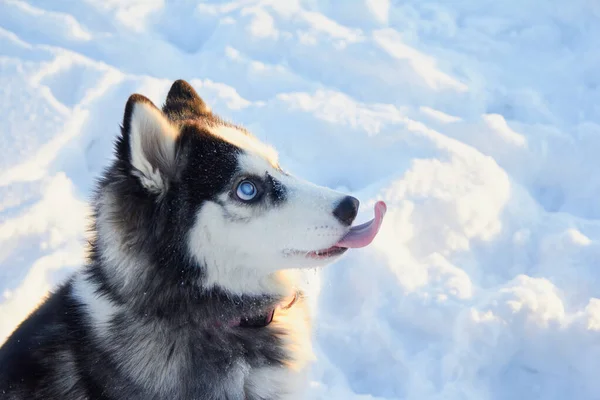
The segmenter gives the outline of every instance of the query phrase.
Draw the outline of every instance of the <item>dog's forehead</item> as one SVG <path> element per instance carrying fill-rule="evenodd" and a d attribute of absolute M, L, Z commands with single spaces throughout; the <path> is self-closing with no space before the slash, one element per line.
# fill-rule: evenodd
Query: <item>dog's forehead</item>
<path fill-rule="evenodd" d="M 220 139 L 233 145 L 242 150 L 243 156 L 240 157 L 240 168 L 247 170 L 252 170 L 279 169 L 278 162 L 278 155 L 274 148 L 263 143 L 247 132 L 238 127 L 226 125 L 211 126 L 209 130 L 212 134 Z"/>
<path fill-rule="evenodd" d="M 271 175 L 279 175 L 279 167 L 271 163 L 270 161 L 259 154 L 253 152 L 243 151 L 237 158 L 237 162 L 239 170 L 244 173 L 249 174 L 253 174 L 261 176 L 268 172 Z"/>

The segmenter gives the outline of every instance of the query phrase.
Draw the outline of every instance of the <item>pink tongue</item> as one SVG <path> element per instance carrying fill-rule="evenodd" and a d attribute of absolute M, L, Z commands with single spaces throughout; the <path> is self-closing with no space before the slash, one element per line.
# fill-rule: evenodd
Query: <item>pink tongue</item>
<path fill-rule="evenodd" d="M 335 245 L 336 247 L 351 248 L 360 248 L 369 245 L 373 240 L 377 234 L 381 226 L 387 207 L 383 201 L 379 201 L 375 205 L 374 209 L 375 213 L 374 219 L 361 225 L 351 228 L 347 235 Z"/>

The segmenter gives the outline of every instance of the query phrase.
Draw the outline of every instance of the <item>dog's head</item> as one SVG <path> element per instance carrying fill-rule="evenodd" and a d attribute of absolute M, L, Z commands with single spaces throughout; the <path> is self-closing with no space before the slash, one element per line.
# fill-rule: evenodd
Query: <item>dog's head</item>
<path fill-rule="evenodd" d="M 224 121 L 214 115 L 190 85 L 184 81 L 176 81 L 170 89 L 163 110 L 158 109 L 149 99 L 137 94 L 130 97 L 126 106 L 121 136 L 117 144 L 117 162 L 105 182 L 117 179 L 120 183 L 117 190 L 108 190 L 111 198 L 100 202 L 114 201 L 122 206 L 111 210 L 110 220 L 129 235 L 118 243 L 122 249 L 137 241 L 147 248 L 149 258 L 171 260 L 175 258 L 202 271 L 206 285 L 237 291 L 253 286 L 251 280 L 267 276 L 277 270 L 321 266 L 333 261 L 351 247 L 360 247 L 369 243 L 377 232 L 385 208 L 376 209 L 377 220 L 359 227 L 351 228 L 359 207 L 358 200 L 344 194 L 304 181 L 285 172 L 279 165 L 276 152 L 270 147 L 260 142 L 244 129 Z"/>

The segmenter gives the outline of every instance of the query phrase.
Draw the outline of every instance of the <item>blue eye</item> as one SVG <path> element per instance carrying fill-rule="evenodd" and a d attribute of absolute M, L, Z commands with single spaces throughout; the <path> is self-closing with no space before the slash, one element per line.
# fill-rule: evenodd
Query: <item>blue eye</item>
<path fill-rule="evenodd" d="M 245 179 L 244 181 L 240 182 L 237 188 L 236 193 L 238 198 L 244 201 L 249 201 L 255 198 L 257 194 L 257 189 L 254 183 Z"/>

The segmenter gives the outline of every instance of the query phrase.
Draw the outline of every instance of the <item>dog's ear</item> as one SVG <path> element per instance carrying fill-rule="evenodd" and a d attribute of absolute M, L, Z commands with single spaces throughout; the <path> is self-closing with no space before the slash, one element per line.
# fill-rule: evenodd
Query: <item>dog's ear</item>
<path fill-rule="evenodd" d="M 166 191 L 170 180 L 176 175 L 176 142 L 179 131 L 149 99 L 139 94 L 132 94 L 126 104 L 122 128 L 122 136 L 117 148 L 118 155 L 122 160 L 126 160 L 131 167 L 132 174 L 140 179 L 141 184 L 150 192 L 159 193 Z"/>
<path fill-rule="evenodd" d="M 211 113 L 210 109 L 200 97 L 192 86 L 184 80 L 176 80 L 169 90 L 163 110 L 164 113 L 170 116 L 180 118 L 199 118 L 207 115 Z"/>

